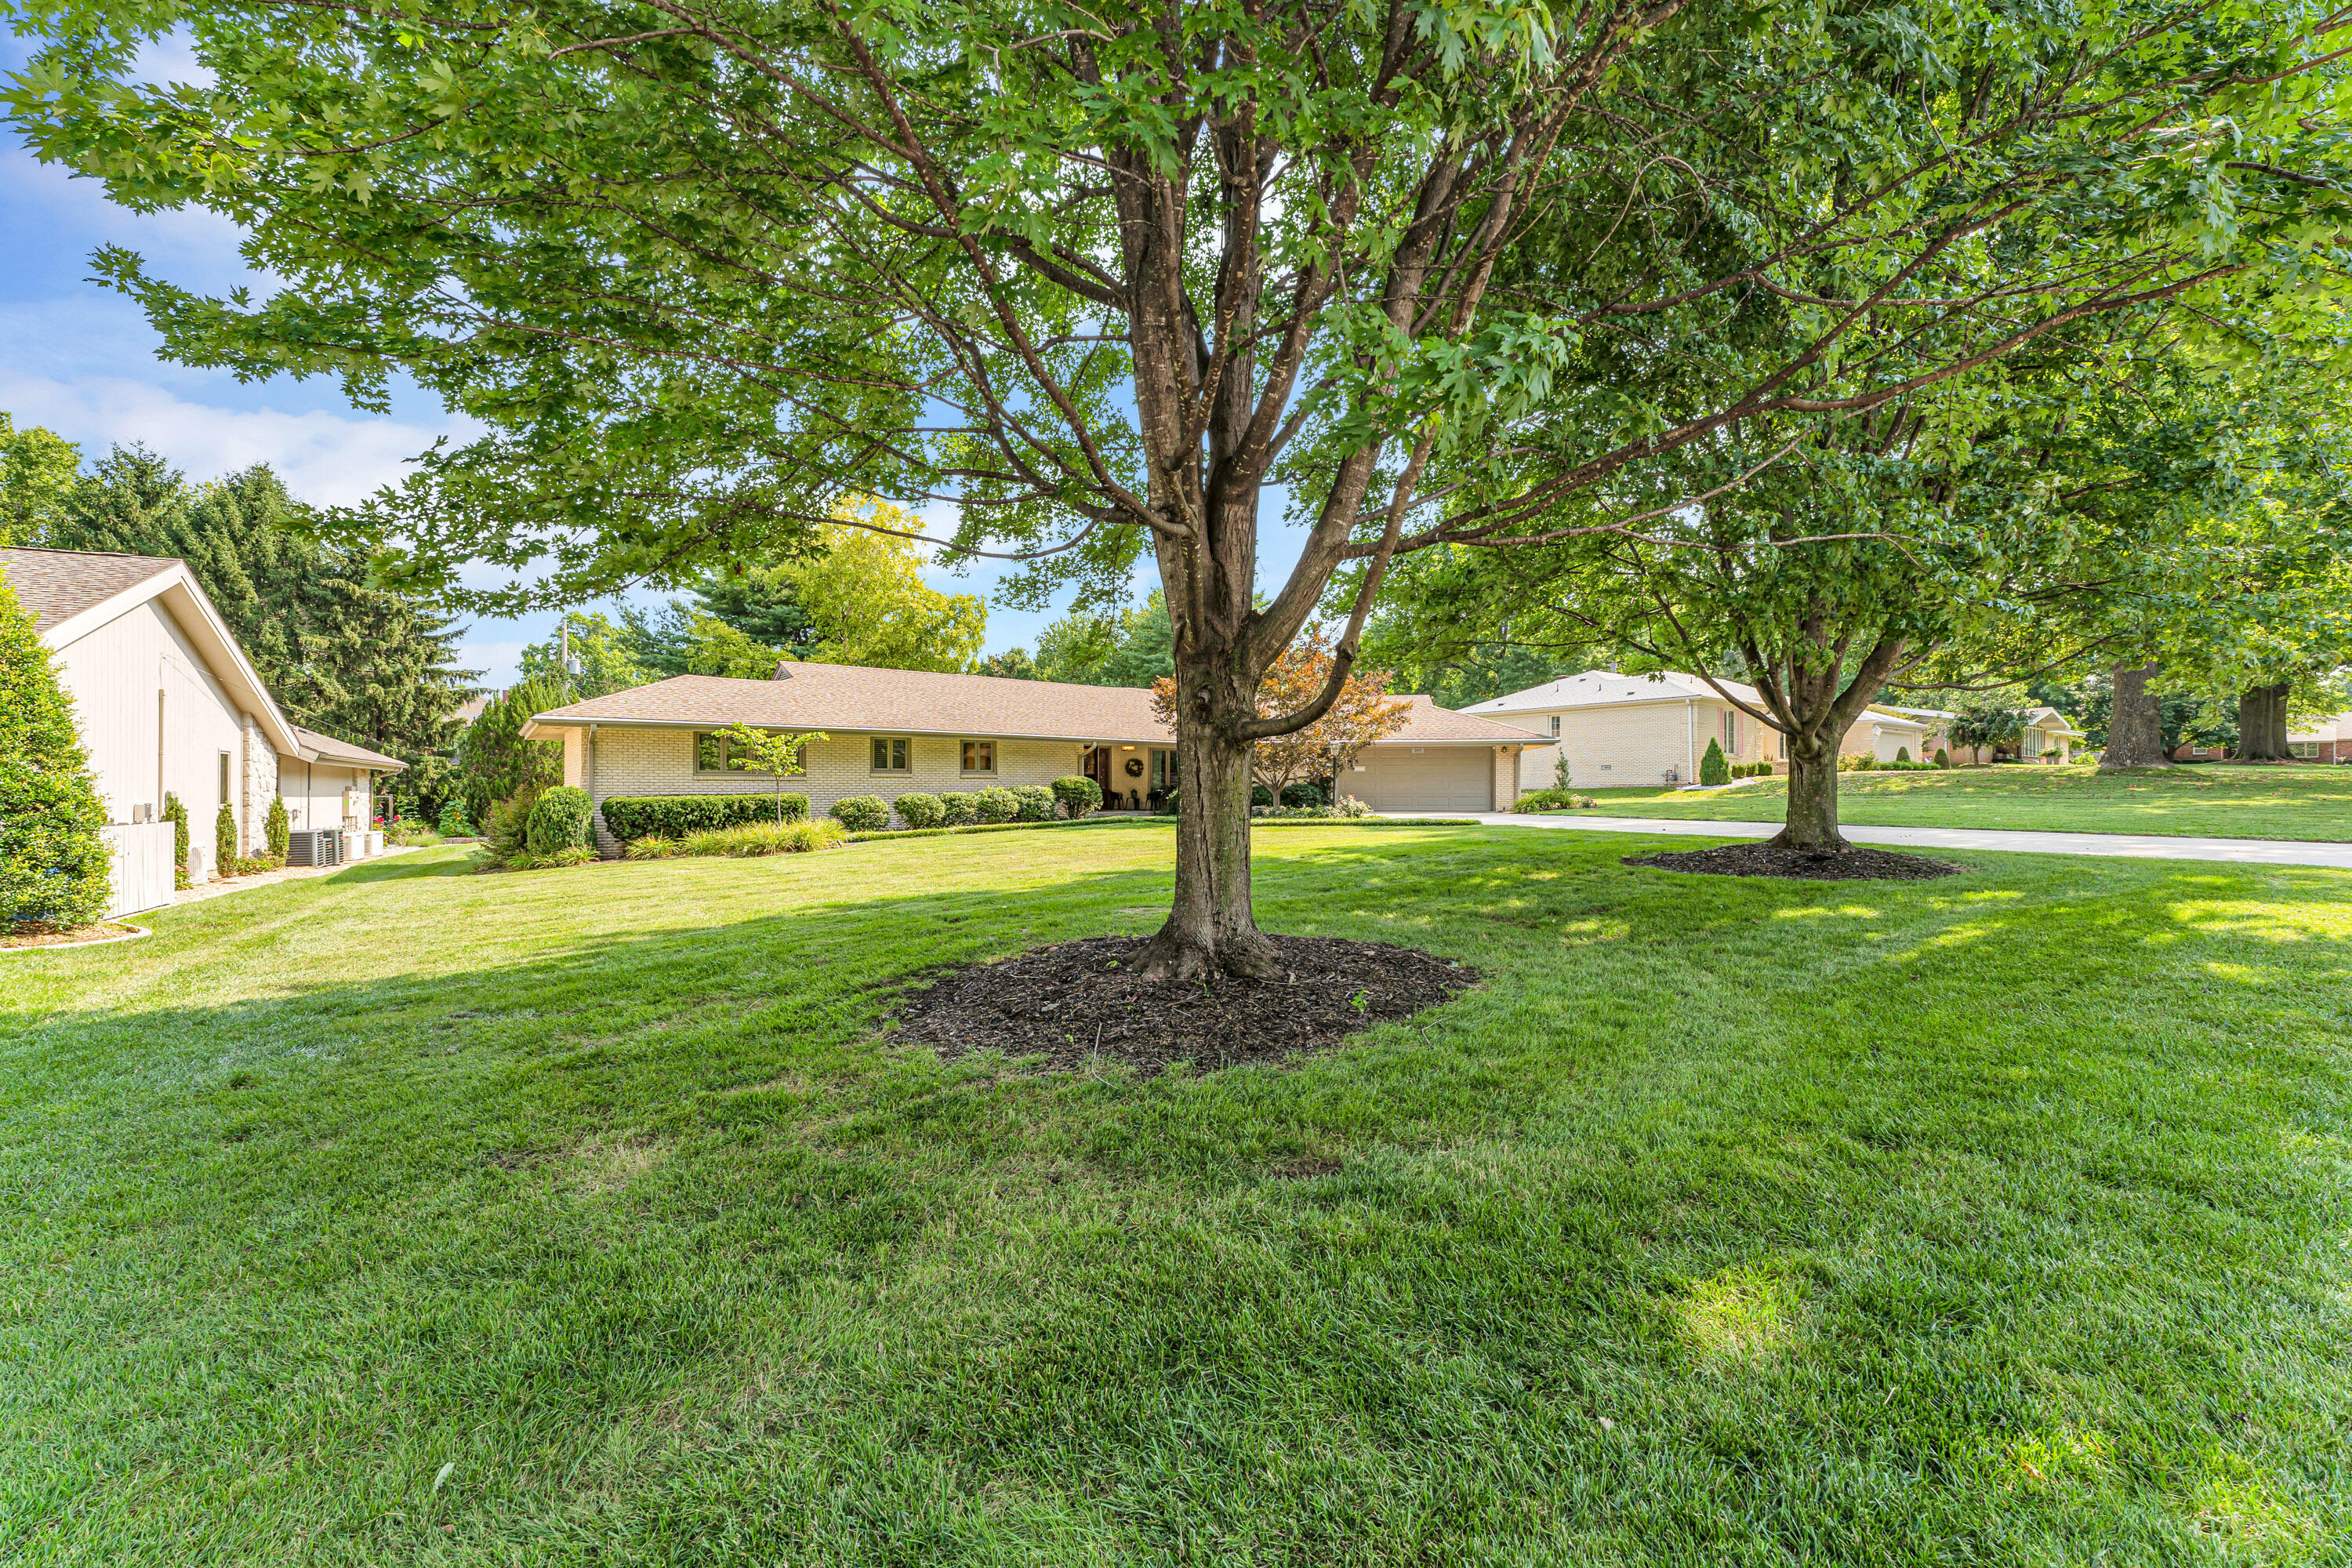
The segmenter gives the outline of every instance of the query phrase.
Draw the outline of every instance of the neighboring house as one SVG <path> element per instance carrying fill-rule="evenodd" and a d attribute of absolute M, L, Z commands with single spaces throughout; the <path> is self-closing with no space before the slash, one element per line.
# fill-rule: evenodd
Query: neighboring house
<path fill-rule="evenodd" d="M 198 882 L 214 876 L 215 816 L 224 802 L 235 809 L 240 853 L 252 853 L 264 840 L 269 800 L 283 795 L 292 828 L 365 829 L 372 816 L 373 779 L 405 767 L 396 759 L 295 726 L 286 718 L 186 564 L 176 559 L 90 552 L 0 549 L 0 574 L 29 614 L 73 707 L 122 866 L 112 914 L 171 901 L 167 847 L 163 899 L 124 885 L 125 878 L 147 867 L 153 831 L 134 835 L 131 829 L 162 823 L 165 795 L 176 795 L 189 813 L 189 873 Z"/>
<path fill-rule="evenodd" d="M 1096 779 L 1110 809 L 1148 809 L 1176 780 L 1173 738 L 1143 689 L 792 661 L 769 680 L 687 675 L 546 710 L 525 723 L 525 737 L 562 742 L 565 782 L 586 789 L 598 805 L 615 795 L 767 793 L 766 776 L 745 771 L 719 731 L 736 722 L 764 731 L 823 731 L 785 788 L 808 795 L 817 815 L 844 796 L 977 791 L 997 785 L 1041 784 L 1075 773 Z M 1379 810 L 1494 810 L 1514 805 L 1520 751 L 1540 738 L 1510 726 L 1454 713 L 1415 696 L 1406 729 L 1364 751 L 1339 786 Z"/>
<path fill-rule="evenodd" d="M 2291 730 L 2287 738 L 2290 753 L 2295 758 L 2330 763 L 2352 763 L 2352 713 L 2347 711 L 2314 723 Z"/>
<path fill-rule="evenodd" d="M 2073 748 L 2086 737 L 2054 708 L 2041 706 L 2028 709 L 2017 749 L 2021 760 L 2061 764 L 2070 761 Z M 1914 759 L 1932 761 L 1936 750 L 1945 749 L 1954 765 L 1978 764 L 1991 762 L 1991 748 L 1973 748 L 1953 744 L 1948 738 L 1949 723 L 1959 716 L 1955 711 L 1878 704 L 1872 712 L 1901 716 L 1922 723 L 1927 733 L 1911 749 Z"/>
<path fill-rule="evenodd" d="M 1778 733 L 1727 701 L 1717 687 L 1760 710 L 1766 706 L 1753 688 L 1727 679 L 1711 685 L 1696 675 L 1670 672 L 1631 676 L 1605 670 L 1585 672 L 1467 706 L 1461 712 L 1523 725 L 1551 742 L 1529 747 L 1522 753 L 1519 784 L 1524 790 L 1554 786 L 1558 757 L 1566 752 L 1572 785 L 1580 788 L 1643 786 L 1694 783 L 1710 739 L 1720 745 L 1728 762 L 1745 763 L 1785 759 Z"/>
<path fill-rule="evenodd" d="M 1849 727 L 1839 746 L 1840 756 L 1868 755 L 1879 763 L 1909 762 L 1931 762 L 1936 745 L 1944 743 L 1934 725 L 1910 712 L 1881 708 L 1868 708 Z"/>

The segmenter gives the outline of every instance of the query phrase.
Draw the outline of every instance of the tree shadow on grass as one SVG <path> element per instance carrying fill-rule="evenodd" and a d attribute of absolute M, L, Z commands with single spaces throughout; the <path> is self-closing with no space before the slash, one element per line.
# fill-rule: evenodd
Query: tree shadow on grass
<path fill-rule="evenodd" d="M 268 999 L 91 1002 L 17 1036 L 5 1160 L 12 1189 L 38 1194 L 6 1254 L 44 1282 L 21 1331 L 6 1421 L 84 1456 L 53 1515 L 68 1555 L 113 1519 L 197 1555 L 273 1507 L 360 1556 L 423 1554 L 447 1521 L 485 1558 L 526 1542 L 636 1557 L 689 1537 L 773 1557 L 850 1559 L 879 1539 L 941 1559 L 1225 1551 L 1307 1561 L 1429 1553 L 1469 1537 L 1525 1552 L 1600 1542 L 1701 1559 L 1746 1545 L 1883 1563 L 1972 1541 L 1989 1556 L 2167 1549 L 2188 1541 L 2221 1411 L 2270 1434 L 2240 1489 L 2291 1524 L 2325 1502 L 2275 1472 L 2346 1415 L 2328 1362 L 2325 1231 L 2341 1172 L 2294 1136 L 2326 1121 L 2345 1066 L 2324 1040 L 2247 1047 L 2228 1026 L 2274 1002 L 2196 973 L 2231 953 L 2302 965 L 2340 951 L 2198 913 L 2235 886 L 2308 902 L 2340 894 L 2341 878 L 2200 879 L 2137 866 L 1986 873 L 1977 888 L 1668 887 L 1609 866 L 1622 844 L 1550 847 L 1472 837 L 1267 857 L 1259 875 L 1269 927 L 1418 942 L 1476 963 L 1488 984 L 1441 1012 L 1284 1071 L 1045 1077 L 897 1047 L 877 1026 L 896 989 L 927 967 L 1096 931 L 1165 897 L 1164 871 L 1108 871 L 1016 898 L 989 889 L 857 899 L 380 978 L 298 977 Z M 437 867 L 355 867 L 392 890 Z M 578 889 L 659 887 L 657 867 Z"/>

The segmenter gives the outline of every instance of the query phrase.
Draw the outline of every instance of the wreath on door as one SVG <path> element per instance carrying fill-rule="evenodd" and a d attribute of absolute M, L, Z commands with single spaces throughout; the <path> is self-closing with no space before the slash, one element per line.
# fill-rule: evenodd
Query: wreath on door
<path fill-rule="evenodd" d="M 1129 777 L 1140 777 L 1144 771 L 1144 763 L 1140 758 L 1130 757 L 1124 762 L 1124 771 Z"/>

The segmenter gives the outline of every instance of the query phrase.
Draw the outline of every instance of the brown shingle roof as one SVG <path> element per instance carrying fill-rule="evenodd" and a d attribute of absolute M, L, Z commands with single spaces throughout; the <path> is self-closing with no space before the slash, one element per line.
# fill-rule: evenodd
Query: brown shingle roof
<path fill-rule="evenodd" d="M 175 559 L 110 553 L 13 548 L 0 550 L 0 571 L 19 602 L 33 616 L 37 637 L 83 611 L 181 563 Z"/>
<path fill-rule="evenodd" d="M 405 771 L 407 764 L 396 759 L 349 742 L 297 726 L 295 732 L 304 749 L 317 753 L 319 761 L 390 772 Z"/>
<path fill-rule="evenodd" d="M 794 661 L 786 679 L 761 680 L 686 675 L 535 714 L 536 722 L 560 726 L 588 722 L 674 726 L 745 724 L 760 728 L 1169 743 L 1171 734 L 1153 712 L 1149 690 Z M 1438 708 L 1426 696 L 1414 696 L 1410 723 L 1390 743 L 1544 743 L 1548 738 L 1497 722 Z"/>

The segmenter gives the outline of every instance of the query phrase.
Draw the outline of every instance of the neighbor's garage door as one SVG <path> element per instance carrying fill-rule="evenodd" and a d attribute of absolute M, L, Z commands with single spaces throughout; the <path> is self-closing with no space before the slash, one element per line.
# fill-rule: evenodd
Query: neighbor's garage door
<path fill-rule="evenodd" d="M 1433 746 L 1423 749 L 1402 746 L 1369 748 L 1359 756 L 1367 771 L 1348 775 L 1342 792 L 1357 795 L 1376 811 L 1488 811 L 1493 809 L 1493 755 L 1486 746 Z"/>

